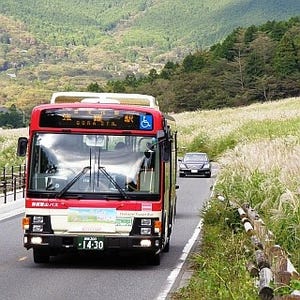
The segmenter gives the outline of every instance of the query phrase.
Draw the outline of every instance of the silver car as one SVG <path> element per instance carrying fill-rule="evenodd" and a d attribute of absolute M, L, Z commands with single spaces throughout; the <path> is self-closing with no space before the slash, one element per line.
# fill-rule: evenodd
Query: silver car
<path fill-rule="evenodd" d="M 181 177 L 188 176 L 203 175 L 208 178 L 212 177 L 211 176 L 211 163 L 206 153 L 198 152 L 190 152 L 185 154 L 182 160 L 180 160 L 179 169 L 179 176 Z"/>

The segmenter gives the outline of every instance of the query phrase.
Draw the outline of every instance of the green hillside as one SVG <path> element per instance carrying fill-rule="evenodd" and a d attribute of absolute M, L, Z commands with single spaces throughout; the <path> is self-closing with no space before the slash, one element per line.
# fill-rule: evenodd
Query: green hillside
<path fill-rule="evenodd" d="M 62 1 L 58 0 L 41 0 L 37 3 L 33 0 L 20 1 L 16 0 L 2 0 L 0 4 L 0 14 L 10 16 L 23 22 L 31 33 L 40 40 L 51 45 L 59 45 L 63 46 L 76 45 L 90 46 L 100 44 L 105 40 L 112 40 L 118 43 L 116 47 L 132 46 L 149 47 L 154 46 L 159 50 L 167 51 L 178 47 L 188 49 L 199 47 L 207 47 L 221 40 L 235 28 L 239 26 L 247 27 L 253 24 L 260 24 L 270 20 L 284 20 L 300 13 L 300 2 L 296 0 L 263 0 L 259 1 L 253 0 L 222 0 L 218 1 L 202 0 L 164 0 L 160 1 L 150 0 L 122 0 L 118 1 L 112 0 L 101 1 L 79 0 L 75 1 L 67 0 Z"/>
<path fill-rule="evenodd" d="M 300 0 L 294 0 L 222 0 L 218 1 L 202 0 L 107 0 L 103 1 L 89 0 L 51 0 L 41 0 L 37 2 L 33 0 L 1 0 L 0 5 L 0 104 L 8 106 L 15 104 L 28 114 L 33 105 L 48 101 L 52 92 L 60 90 L 84 90 L 92 81 L 104 86 L 108 80 L 120 80 L 130 73 L 138 77 L 148 73 L 152 68 L 160 72 L 168 62 L 182 62 L 188 54 L 207 49 L 211 46 L 222 41 L 237 27 L 245 28 L 252 24 L 262 24 L 269 20 L 287 20 L 292 16 L 300 16 Z"/>
<path fill-rule="evenodd" d="M 283 98 L 300 96 L 300 17 L 294 17 L 286 21 L 269 21 L 262 25 L 236 29 L 221 42 L 214 45 L 208 50 L 199 50 L 186 56 L 181 63 L 168 62 L 161 71 L 151 70 L 147 76 L 139 77 L 129 73 L 124 80 L 110 80 L 106 86 L 99 86 L 105 90 L 119 92 L 135 92 L 154 95 L 158 99 L 161 111 L 174 112 L 193 111 L 207 109 L 242 106 L 255 102 L 265 102 Z M 98 91 L 95 83 L 88 88 L 91 90 Z"/>

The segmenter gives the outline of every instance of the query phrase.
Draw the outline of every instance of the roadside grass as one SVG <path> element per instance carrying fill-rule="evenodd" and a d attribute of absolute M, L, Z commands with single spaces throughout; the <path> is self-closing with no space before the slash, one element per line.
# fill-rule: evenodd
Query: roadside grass
<path fill-rule="evenodd" d="M 28 136 L 28 128 L 10 129 L 1 129 L 0 127 L 0 167 L 1 169 L 5 167 L 17 166 L 25 163 L 25 162 L 24 158 L 21 158 L 16 155 L 17 147 L 17 143 L 18 137 L 23 136 Z"/>
<path fill-rule="evenodd" d="M 193 254 L 191 260 L 194 265 L 194 274 L 188 285 L 175 293 L 172 299 L 258 299 L 258 291 L 255 287 L 256 279 L 250 277 L 246 268 L 246 264 L 251 246 L 247 244 L 249 239 L 244 232 L 238 229 L 236 216 L 226 201 L 231 201 L 241 205 L 247 203 L 258 212 L 275 237 L 275 242 L 285 250 L 296 269 L 300 270 L 300 108 L 299 104 L 300 98 L 291 98 L 275 102 L 271 102 L 233 109 L 227 109 L 215 111 L 201 111 L 174 115 L 178 125 L 179 147 L 183 151 L 203 151 L 208 153 L 212 159 L 218 163 L 219 169 L 214 190 L 215 196 L 210 200 L 209 206 L 201 213 L 204 221 L 202 241 L 198 252 Z M 278 295 L 286 293 L 292 288 L 286 287 L 275 291 Z M 220 194 L 226 199 L 221 203 L 216 196 Z M 185 149 L 180 145 L 188 145 Z"/>
<path fill-rule="evenodd" d="M 211 201 L 210 206 L 204 210 L 203 219 L 205 225 L 202 234 L 202 241 L 197 253 L 194 253 L 191 259 L 193 265 L 194 273 L 188 285 L 173 295 L 172 298 L 176 300 L 183 299 L 207 300 L 208 299 L 234 299 L 238 300 L 242 299 L 249 300 L 259 299 L 253 296 L 256 292 L 252 279 L 248 273 L 244 271 L 244 267 L 249 258 L 250 254 L 246 247 L 249 243 L 242 230 L 237 211 L 231 208 L 225 204 L 217 201 Z"/>

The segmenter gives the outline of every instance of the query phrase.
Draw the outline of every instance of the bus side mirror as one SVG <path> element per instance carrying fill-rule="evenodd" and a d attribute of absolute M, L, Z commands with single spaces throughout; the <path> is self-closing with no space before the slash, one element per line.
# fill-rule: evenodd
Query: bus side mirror
<path fill-rule="evenodd" d="M 17 155 L 20 156 L 25 156 L 27 151 L 27 149 L 28 139 L 25 137 L 19 137 L 18 141 L 17 150 Z"/>

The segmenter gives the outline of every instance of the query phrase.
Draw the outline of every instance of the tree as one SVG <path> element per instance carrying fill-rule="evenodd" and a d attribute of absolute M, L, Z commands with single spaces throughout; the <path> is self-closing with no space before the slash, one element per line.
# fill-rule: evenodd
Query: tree
<path fill-rule="evenodd" d="M 152 83 L 153 81 L 159 77 L 158 73 L 157 73 L 156 69 L 151 69 L 149 72 L 147 79 Z"/>
<path fill-rule="evenodd" d="M 170 79 L 173 74 L 174 74 L 176 69 L 178 68 L 178 64 L 176 64 L 173 62 L 168 61 L 164 66 L 164 67 L 161 72 L 160 74 L 160 78 L 166 79 Z"/>
<path fill-rule="evenodd" d="M 226 38 L 223 42 L 211 47 L 211 50 L 216 58 L 226 58 L 227 60 L 232 61 L 233 60 L 235 55 L 236 55 L 234 48 L 234 44 L 237 42 L 240 30 L 240 28 L 238 28 L 235 30 L 229 35 Z"/>
<path fill-rule="evenodd" d="M 104 91 L 99 85 L 96 81 L 95 83 L 90 83 L 87 88 L 87 91 L 90 92 L 104 92 Z"/>
<path fill-rule="evenodd" d="M 253 26 L 248 27 L 245 32 L 244 35 L 244 41 L 245 43 L 249 43 L 253 41 L 255 38 L 255 34 L 256 34 L 258 30 L 256 26 L 252 25 Z"/>
<path fill-rule="evenodd" d="M 193 72 L 200 71 L 205 65 L 205 59 L 203 54 L 199 52 L 198 52 L 194 54 L 189 54 L 189 55 L 185 57 L 182 63 L 183 68 L 184 72 Z"/>
<path fill-rule="evenodd" d="M 4 113 L 0 113 L 0 125 L 1 127 L 12 128 L 18 128 L 23 127 L 25 126 L 24 121 L 24 113 L 18 110 L 14 104 L 5 112 Z"/>
<path fill-rule="evenodd" d="M 133 87 L 137 87 L 138 85 L 138 81 L 134 73 L 129 73 L 131 74 L 127 74 L 126 77 L 124 81 L 127 86 Z"/>
<path fill-rule="evenodd" d="M 283 22 L 285 21 L 279 22 L 273 21 L 269 21 L 259 27 L 259 30 L 268 34 L 272 39 L 276 41 L 280 41 L 288 29 L 288 28 L 292 26 L 293 22 L 291 18 L 290 24 L 289 22 Z M 293 20 L 297 22 L 295 19 Z"/>
<path fill-rule="evenodd" d="M 109 92 L 122 93 L 124 93 L 126 91 L 125 84 L 123 81 L 117 80 L 115 81 L 108 81 L 107 85 L 108 89 Z"/>
<path fill-rule="evenodd" d="M 294 34 L 292 34 L 290 30 L 283 37 L 276 48 L 276 52 L 274 60 L 274 65 L 277 72 L 280 76 L 286 76 L 300 71 L 299 63 L 300 59 L 299 54 L 299 42 L 297 45 Z M 298 36 L 300 36 L 300 32 L 298 32 Z"/>
<path fill-rule="evenodd" d="M 256 39 L 249 44 L 248 52 L 249 52 L 246 58 L 246 64 L 245 68 L 246 76 L 246 80 L 247 86 L 251 89 L 256 88 L 256 80 L 260 78 L 264 78 L 261 82 L 266 82 L 265 78 L 274 75 L 274 70 L 272 64 L 273 59 L 274 55 L 275 42 L 266 34 L 261 32 L 257 34 Z"/>

